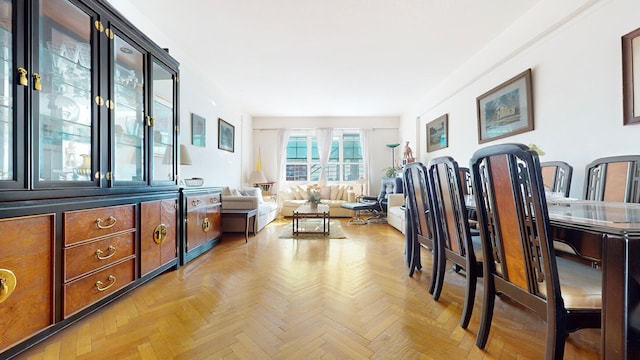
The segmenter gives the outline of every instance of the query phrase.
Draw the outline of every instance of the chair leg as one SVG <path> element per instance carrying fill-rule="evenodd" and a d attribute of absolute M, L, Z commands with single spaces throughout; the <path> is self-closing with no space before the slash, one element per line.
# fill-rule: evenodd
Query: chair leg
<path fill-rule="evenodd" d="M 480 324 L 476 340 L 476 346 L 483 350 L 487 342 L 492 320 L 496 295 L 492 277 L 487 271 L 485 271 L 484 280 L 484 288 L 485 293 L 483 297 L 482 311 L 481 315 Z"/>
<path fill-rule="evenodd" d="M 439 252 L 437 248 L 434 246 L 432 246 L 432 268 L 431 279 L 429 289 L 429 293 L 433 295 L 435 291 L 436 287 L 436 283 L 438 278 L 438 273 L 437 260 Z"/>
<path fill-rule="evenodd" d="M 565 324 L 560 322 L 548 321 L 547 324 L 546 347 L 546 359 L 563 359 L 565 343 L 568 333 L 565 328 L 566 326 Z"/>
<path fill-rule="evenodd" d="M 475 299 L 477 276 L 478 276 L 476 267 L 471 264 L 467 258 L 466 270 L 467 281 L 465 293 L 465 301 L 462 315 L 460 325 L 464 329 L 466 329 L 470 321 L 473 310 Z"/>
<path fill-rule="evenodd" d="M 434 300 L 438 300 L 442 290 L 444 282 L 444 278 L 446 270 L 446 261 L 447 263 L 446 255 L 446 251 L 443 247 L 439 245 L 437 240 L 434 240 L 434 249 L 437 249 L 436 253 L 434 257 L 434 266 L 437 270 L 435 274 L 436 278 L 435 287 L 433 292 L 433 296 Z"/>

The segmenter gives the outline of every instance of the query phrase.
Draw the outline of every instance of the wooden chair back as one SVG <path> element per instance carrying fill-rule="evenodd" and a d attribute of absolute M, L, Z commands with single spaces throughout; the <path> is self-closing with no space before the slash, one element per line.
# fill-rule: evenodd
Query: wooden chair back
<path fill-rule="evenodd" d="M 563 193 L 565 197 L 569 196 L 570 192 L 573 167 L 564 161 L 550 161 L 548 162 L 542 162 L 541 165 L 542 176 L 545 189 L 547 189 L 552 192 Z"/>
<path fill-rule="evenodd" d="M 458 168 L 458 164 L 453 158 L 445 156 L 432 159 L 428 171 L 428 181 L 432 198 L 432 209 L 438 249 L 437 270 L 437 279 L 434 292 L 434 299 L 438 299 L 443 285 L 447 260 L 453 262 L 458 270 L 465 270 L 467 278 L 464 307 L 460 324 L 462 328 L 466 328 L 469 322 L 473 308 L 477 278 L 482 275 L 481 265 L 477 262 L 468 221 L 468 213 L 464 198 L 465 192 L 463 184 L 466 182 L 461 177 L 469 173 Z"/>
<path fill-rule="evenodd" d="M 430 197 L 427 179 L 427 169 L 420 161 L 406 164 L 403 171 L 403 179 L 405 195 L 406 217 L 406 228 L 405 232 L 407 255 L 407 263 L 409 267 L 409 275 L 412 276 L 415 270 L 420 270 L 422 267 L 420 259 L 420 247 L 426 247 L 434 251 L 434 259 L 436 258 L 435 239 L 436 234 L 433 230 L 433 216 L 430 207 Z M 435 285 L 435 272 L 436 268 L 434 260 L 434 265 L 432 268 L 432 279 L 429 291 L 432 293 Z"/>
<path fill-rule="evenodd" d="M 627 155 L 620 156 L 608 157 L 597 159 L 586 166 L 585 175 L 585 199 L 590 200 L 640 203 L 640 155 Z"/>
<path fill-rule="evenodd" d="M 471 170 L 474 181 L 474 188 L 484 259 L 484 292 L 481 320 L 476 345 L 481 348 L 485 346 L 490 328 L 496 294 L 503 294 L 532 310 L 547 322 L 547 359 L 562 359 L 565 341 L 569 332 L 582 328 L 600 326 L 600 308 L 581 308 L 579 312 L 565 309 L 565 300 L 574 307 L 573 298 L 562 299 L 557 261 L 563 260 L 564 265 L 569 260 L 557 259 L 550 235 L 550 224 L 539 159 L 536 152 L 521 144 L 504 144 L 486 147 L 475 152 L 471 160 Z M 575 281 L 591 273 L 595 270 L 581 264 L 570 262 L 575 265 L 563 266 L 563 274 L 569 273 Z M 602 276 L 597 270 L 595 275 L 587 280 L 595 283 Z M 575 294 L 576 299 L 583 295 Z"/>

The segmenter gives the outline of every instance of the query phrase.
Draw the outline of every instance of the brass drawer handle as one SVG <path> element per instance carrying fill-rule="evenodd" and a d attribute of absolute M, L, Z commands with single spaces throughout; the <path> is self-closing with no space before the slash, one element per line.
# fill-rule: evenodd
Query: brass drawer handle
<path fill-rule="evenodd" d="M 99 280 L 95 284 L 96 289 L 101 292 L 106 290 L 113 286 L 116 282 L 116 276 L 112 275 L 109 275 L 108 278 L 107 278 L 110 283 L 110 284 L 103 287 L 103 282 Z"/>
<path fill-rule="evenodd" d="M 1 303 L 8 299 L 16 288 L 17 280 L 15 274 L 11 271 L 7 269 L 0 269 L 0 303 Z"/>
<path fill-rule="evenodd" d="M 159 224 L 155 229 L 153 235 L 154 233 L 154 242 L 158 244 L 159 244 L 163 243 L 166 239 L 168 234 L 168 227 L 164 224 Z"/>
<path fill-rule="evenodd" d="M 100 218 L 99 218 L 95 220 L 96 224 L 96 227 L 99 229 L 107 229 L 111 228 L 116 225 L 117 220 L 115 217 L 111 216 L 109 216 L 106 220 L 109 223 L 106 225 L 102 225 L 102 224 L 105 220 Z"/>
<path fill-rule="evenodd" d="M 192 204 L 193 206 L 197 206 L 202 202 L 198 199 L 194 200 L 193 199 Z"/>
<path fill-rule="evenodd" d="M 208 232 L 211 228 L 211 224 L 209 219 L 207 218 L 206 217 L 203 221 L 202 228 L 204 232 Z"/>
<path fill-rule="evenodd" d="M 104 260 L 110 258 L 115 255 L 116 249 L 114 246 L 110 245 L 107 250 L 109 251 L 109 254 L 105 256 L 101 256 L 104 252 L 100 249 L 96 250 L 96 252 L 95 253 L 98 260 Z"/>

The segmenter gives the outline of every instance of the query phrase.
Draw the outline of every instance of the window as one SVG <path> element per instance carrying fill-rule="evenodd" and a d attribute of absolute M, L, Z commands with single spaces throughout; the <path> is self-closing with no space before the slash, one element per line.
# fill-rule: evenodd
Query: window
<path fill-rule="evenodd" d="M 364 162 L 360 138 L 360 134 L 354 131 L 340 130 L 334 130 L 326 170 L 328 181 L 354 181 L 364 177 Z M 318 149 L 317 137 L 299 133 L 290 137 L 287 145 L 286 176 L 286 181 L 319 181 L 322 166 Z"/>

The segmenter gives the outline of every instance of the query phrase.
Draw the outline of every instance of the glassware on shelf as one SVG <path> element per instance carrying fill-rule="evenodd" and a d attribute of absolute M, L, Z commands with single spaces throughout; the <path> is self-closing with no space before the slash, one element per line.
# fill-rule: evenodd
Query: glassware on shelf
<path fill-rule="evenodd" d="M 86 43 L 79 43 L 78 45 L 77 43 L 78 56 L 78 60 L 81 65 L 87 68 L 91 68 L 91 51 L 90 44 Z"/>

